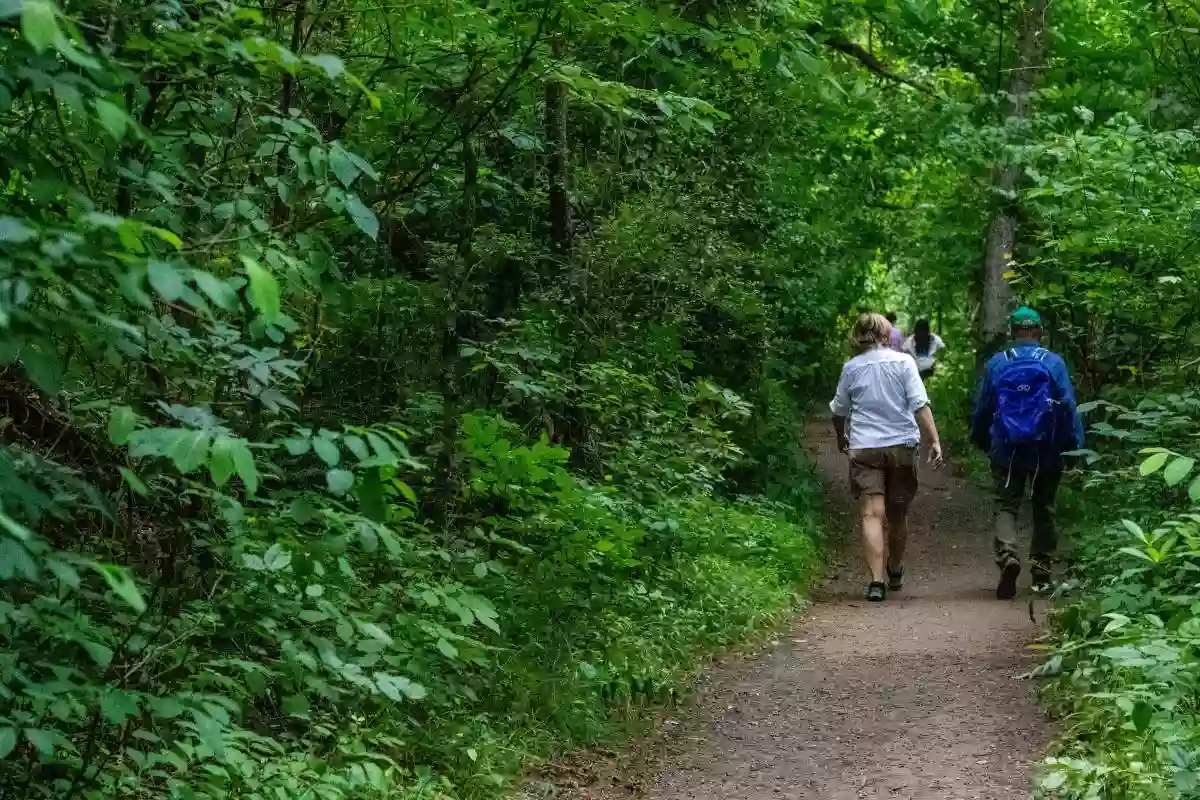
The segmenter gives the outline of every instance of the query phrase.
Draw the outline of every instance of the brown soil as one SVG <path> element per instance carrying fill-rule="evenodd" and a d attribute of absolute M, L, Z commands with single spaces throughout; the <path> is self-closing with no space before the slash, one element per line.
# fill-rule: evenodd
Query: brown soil
<path fill-rule="evenodd" d="M 925 472 L 911 518 L 906 586 L 881 605 L 863 601 L 864 574 L 854 536 L 834 555 L 831 578 L 793 629 L 752 657 L 715 665 L 702 679 L 694 707 L 663 719 L 658 734 L 636 743 L 627 753 L 581 756 L 561 765 L 549 782 L 528 786 L 525 797 L 553 796 L 600 800 L 635 797 L 650 800 L 877 800 L 1012 800 L 1029 797 L 1031 766 L 1050 737 L 1029 683 L 1017 678 L 1033 664 L 1027 645 L 1037 634 L 1025 598 L 1006 603 L 994 599 L 996 572 L 990 558 L 990 502 L 978 489 L 946 472 Z M 812 448 L 842 530 L 851 531 L 854 516 L 845 460 L 819 426 L 809 433 Z"/>

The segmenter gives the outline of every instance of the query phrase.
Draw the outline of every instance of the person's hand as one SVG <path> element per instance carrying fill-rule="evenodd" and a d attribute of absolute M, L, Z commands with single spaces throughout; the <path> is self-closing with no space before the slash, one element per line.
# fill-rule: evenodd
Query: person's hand
<path fill-rule="evenodd" d="M 840 436 L 842 437 L 838 437 L 838 451 L 844 454 L 848 453 L 849 447 L 848 437 Z"/>
<path fill-rule="evenodd" d="M 940 441 L 935 441 L 930 444 L 928 448 L 928 454 L 927 461 L 936 469 L 941 467 L 944 462 L 944 458 L 942 448 Z"/>

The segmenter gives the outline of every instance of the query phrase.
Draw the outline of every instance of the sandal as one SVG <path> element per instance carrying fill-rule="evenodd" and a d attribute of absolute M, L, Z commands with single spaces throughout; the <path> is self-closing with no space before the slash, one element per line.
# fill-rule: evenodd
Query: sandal
<path fill-rule="evenodd" d="M 891 567 L 887 567 L 888 583 L 888 589 L 894 591 L 902 589 L 904 584 L 904 568 L 901 567 L 893 571 Z"/>
<path fill-rule="evenodd" d="M 873 602 L 880 602 L 884 600 L 886 596 L 886 585 L 882 582 L 870 582 L 866 595 L 866 600 Z"/>

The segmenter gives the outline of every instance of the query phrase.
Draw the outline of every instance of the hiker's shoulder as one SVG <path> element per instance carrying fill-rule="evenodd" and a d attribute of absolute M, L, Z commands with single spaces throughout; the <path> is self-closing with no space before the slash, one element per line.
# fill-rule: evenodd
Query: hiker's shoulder
<path fill-rule="evenodd" d="M 993 370 L 1009 362 L 1010 360 L 1010 356 L 1007 349 L 1002 349 L 991 356 L 986 363 L 986 368 L 989 370 Z"/>
<path fill-rule="evenodd" d="M 1043 353 L 1042 360 L 1049 365 L 1060 366 L 1066 369 L 1066 363 L 1064 358 L 1058 353 L 1046 347 L 1039 346 L 1037 349 Z"/>

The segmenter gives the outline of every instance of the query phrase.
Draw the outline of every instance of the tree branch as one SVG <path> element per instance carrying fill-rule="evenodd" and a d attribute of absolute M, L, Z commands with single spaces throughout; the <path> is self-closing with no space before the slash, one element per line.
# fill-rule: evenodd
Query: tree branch
<path fill-rule="evenodd" d="M 885 79 L 906 85 L 928 95 L 932 96 L 936 94 L 933 89 L 919 82 L 893 72 L 873 54 L 862 46 L 839 35 L 820 36 L 821 29 L 819 25 L 809 26 L 808 31 L 818 42 L 853 58 L 869 71 Z"/>

